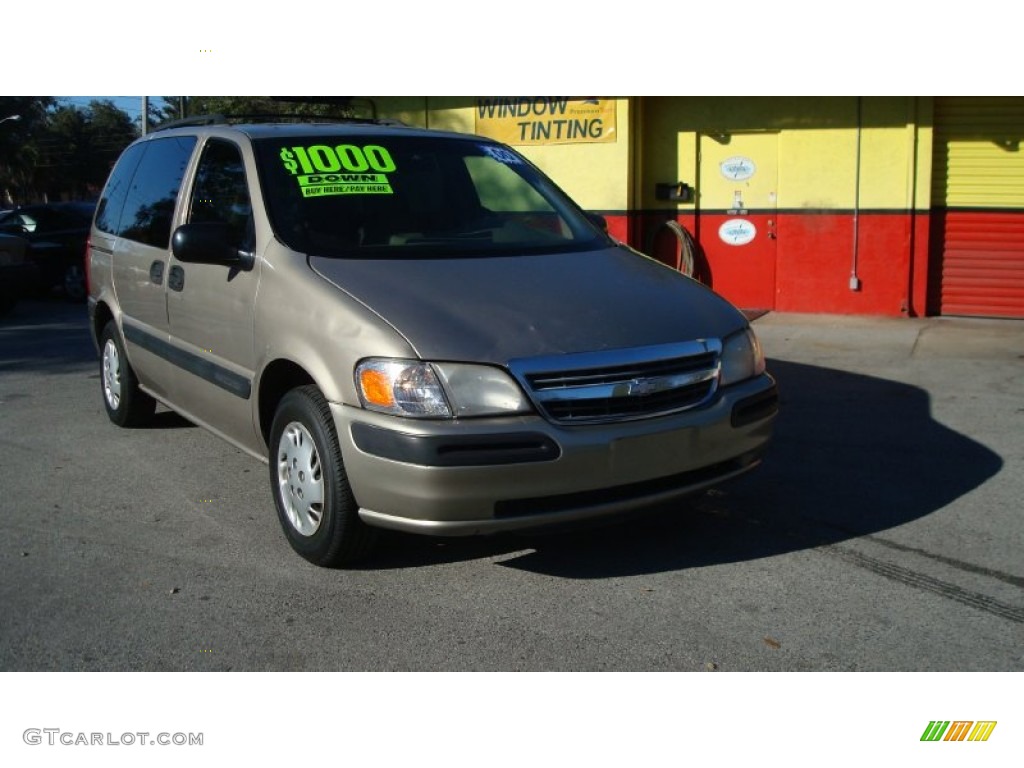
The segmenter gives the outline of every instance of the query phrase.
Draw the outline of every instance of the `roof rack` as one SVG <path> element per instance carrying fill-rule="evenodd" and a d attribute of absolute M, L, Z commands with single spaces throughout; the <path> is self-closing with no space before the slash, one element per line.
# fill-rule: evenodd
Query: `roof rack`
<path fill-rule="evenodd" d="M 162 123 L 150 129 L 152 132 L 174 128 L 206 125 L 227 124 L 227 117 L 220 114 L 211 114 L 209 115 L 199 115 L 177 119 Z"/>
<path fill-rule="evenodd" d="M 387 118 L 368 118 L 325 116 L 299 115 L 293 113 L 285 114 L 239 114 L 229 115 L 217 114 L 192 116 L 163 123 L 152 128 L 151 132 L 166 130 L 175 128 L 210 125 L 226 125 L 234 123 L 292 122 L 315 123 L 352 123 L 402 127 L 407 125 L 401 121 Z"/>

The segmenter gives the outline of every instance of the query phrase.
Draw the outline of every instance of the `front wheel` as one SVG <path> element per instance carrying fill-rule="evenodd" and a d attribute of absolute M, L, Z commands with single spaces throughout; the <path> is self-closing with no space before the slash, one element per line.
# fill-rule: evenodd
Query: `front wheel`
<path fill-rule="evenodd" d="M 357 504 L 351 491 L 341 457 L 340 447 L 328 404 L 316 386 L 303 386 L 291 391 L 281 400 L 274 417 L 269 438 L 269 471 L 279 521 L 292 548 L 305 559 L 317 565 L 335 567 L 353 563 L 369 555 L 376 537 L 374 531 L 359 518 Z"/>

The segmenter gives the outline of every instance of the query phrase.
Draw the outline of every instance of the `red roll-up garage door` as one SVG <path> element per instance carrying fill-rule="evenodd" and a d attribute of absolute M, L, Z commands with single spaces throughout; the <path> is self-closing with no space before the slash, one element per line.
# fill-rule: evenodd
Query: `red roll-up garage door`
<path fill-rule="evenodd" d="M 1024 318 L 1024 97 L 948 97 L 935 99 L 935 112 L 932 203 L 941 264 L 940 309 L 941 314 Z"/>

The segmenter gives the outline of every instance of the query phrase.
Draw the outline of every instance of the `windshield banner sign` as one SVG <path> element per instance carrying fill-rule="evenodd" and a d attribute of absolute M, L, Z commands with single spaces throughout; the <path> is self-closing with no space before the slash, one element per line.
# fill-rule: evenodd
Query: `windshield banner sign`
<path fill-rule="evenodd" d="M 313 197 L 344 194 L 394 194 L 386 174 L 397 169 L 388 149 L 378 145 L 368 145 L 361 147 L 345 144 L 332 147 L 327 145 L 297 146 L 281 148 L 280 158 L 285 169 L 297 178 L 303 197 Z"/>

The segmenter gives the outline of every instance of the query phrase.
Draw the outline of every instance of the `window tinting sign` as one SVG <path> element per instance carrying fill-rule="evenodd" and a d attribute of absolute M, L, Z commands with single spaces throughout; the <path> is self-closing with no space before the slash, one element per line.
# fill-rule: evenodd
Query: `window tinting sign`
<path fill-rule="evenodd" d="M 720 171 L 723 177 L 729 180 L 740 181 L 749 179 L 756 173 L 756 165 L 751 159 L 743 156 L 733 156 L 725 160 L 720 163 Z"/>

